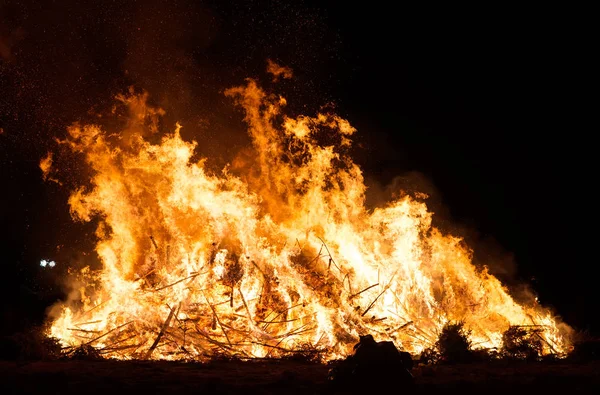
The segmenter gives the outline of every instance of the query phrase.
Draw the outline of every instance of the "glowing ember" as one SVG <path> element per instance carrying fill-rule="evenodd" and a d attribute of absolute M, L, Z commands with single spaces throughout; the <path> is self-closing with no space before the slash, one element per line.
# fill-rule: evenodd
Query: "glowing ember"
<path fill-rule="evenodd" d="M 330 113 L 290 118 L 281 113 L 286 100 L 267 94 L 251 79 L 246 85 L 230 89 L 225 94 L 243 108 L 255 151 L 215 174 L 206 169 L 204 160 L 192 160 L 197 143 L 181 139 L 178 126 L 155 145 L 142 137 L 156 130 L 156 118 L 164 112 L 146 105 L 144 96 L 119 97 L 133 114 L 129 129 L 116 134 L 92 125 L 72 126 L 65 144 L 84 155 L 93 172 L 89 188 L 80 188 L 68 199 L 74 219 L 85 221 L 99 218 L 97 252 L 103 263 L 102 271 L 82 270 L 79 300 L 61 306 L 49 333 L 68 345 L 90 344 L 114 358 L 201 358 L 222 354 L 255 357 L 284 355 L 289 350 L 322 349 L 327 359 L 347 355 L 360 334 L 372 333 L 377 340 L 392 340 L 400 348 L 416 354 L 435 342 L 444 323 L 463 320 L 472 333 L 472 341 L 481 347 L 501 347 L 502 333 L 512 325 L 542 325 L 545 352 L 562 352 L 567 349 L 566 326 L 559 324 L 545 308 L 518 305 L 496 278 L 471 264 L 471 253 L 461 240 L 432 227 L 432 216 L 424 203 L 407 195 L 369 212 L 365 207 L 365 187 L 361 171 L 347 154 L 355 129 L 346 121 Z M 45 176 L 50 171 L 51 155 L 42 162 Z M 287 76 L 286 69 L 276 68 L 280 75 Z"/>

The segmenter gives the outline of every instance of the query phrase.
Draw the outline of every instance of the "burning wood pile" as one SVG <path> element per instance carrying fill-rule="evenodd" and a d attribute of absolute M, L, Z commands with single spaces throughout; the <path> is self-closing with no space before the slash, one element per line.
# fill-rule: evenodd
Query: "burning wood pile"
<path fill-rule="evenodd" d="M 535 304 L 528 306 L 516 303 L 496 277 L 471 263 L 471 252 L 460 239 L 435 229 L 423 196 L 404 195 L 373 211 L 365 208 L 365 188 L 362 172 L 348 155 L 355 130 L 347 121 L 329 113 L 292 118 L 284 115 L 285 99 L 262 90 L 255 81 L 225 91 L 243 110 L 253 146 L 220 172 L 210 171 L 206 159 L 195 158 L 197 143 L 182 140 L 180 125 L 157 141 L 162 110 L 148 106 L 145 95 L 118 96 L 119 107 L 129 110 L 129 116 L 121 131 L 94 125 L 72 125 L 61 145 L 77 155 L 90 167 L 90 180 L 73 192 L 68 202 L 75 221 L 98 221 L 96 251 L 102 262 L 101 269 L 84 268 L 72 278 L 75 298 L 55 308 L 50 335 L 58 338 L 65 347 L 92 346 L 105 356 L 122 359 L 203 359 L 221 355 L 244 358 L 265 358 L 304 354 L 328 360 L 349 355 L 360 335 L 372 333 L 377 341 L 390 341 L 400 348 L 416 354 L 435 343 L 445 322 L 461 320 L 470 331 L 473 343 L 483 347 L 499 347 L 503 332 L 511 325 L 542 325 L 543 353 L 564 352 L 568 349 L 568 328 L 557 321 L 549 311 Z M 62 176 L 48 155 L 42 166 L 46 180 L 57 180 Z"/>

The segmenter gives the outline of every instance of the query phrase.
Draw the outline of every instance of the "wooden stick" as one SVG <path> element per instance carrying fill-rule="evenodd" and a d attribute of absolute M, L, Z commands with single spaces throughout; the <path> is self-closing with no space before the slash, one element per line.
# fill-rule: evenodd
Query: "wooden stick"
<path fill-rule="evenodd" d="M 133 321 L 133 320 L 126 323 L 112 329 L 102 335 L 95 338 L 82 345 L 82 346 L 89 345 L 99 339 L 106 336 L 114 331 L 123 327 L 135 321 Z"/>
<path fill-rule="evenodd" d="M 317 256 L 310 261 L 307 266 L 311 266 L 310 265 L 321 257 L 321 252 L 323 248 L 324 244 L 322 244 L 318 253 Z"/>
<path fill-rule="evenodd" d="M 73 335 L 77 337 L 81 340 L 83 341 L 90 340 L 91 338 L 91 336 L 86 336 L 88 335 L 75 333 Z"/>
<path fill-rule="evenodd" d="M 116 345 L 132 339 L 138 336 L 136 335 L 138 334 L 132 334 L 134 335 L 128 337 L 124 339 L 122 339 L 113 343 L 109 346 L 104 347 L 98 351 L 102 351 L 114 349 L 121 349 L 121 347 L 125 347 L 130 348 L 128 347 L 133 347 L 137 346 L 137 344 L 124 346 L 116 347 L 115 348 Z"/>
<path fill-rule="evenodd" d="M 176 307 L 177 306 L 173 306 L 171 309 L 169 314 L 167 318 L 163 324 L 159 333 L 154 342 L 146 353 L 143 359 L 149 359 L 152 353 L 157 346 L 166 329 L 170 323 L 171 320 L 174 314 Z"/>
<path fill-rule="evenodd" d="M 318 239 L 322 242 L 325 247 L 330 258 L 330 263 L 333 263 L 334 265 L 340 272 L 341 274 L 341 269 L 337 265 L 333 259 L 332 255 L 329 250 L 327 246 L 323 240 L 319 237 L 317 236 Z"/>
<path fill-rule="evenodd" d="M 267 324 L 275 323 L 273 324 L 281 323 L 285 323 L 292 322 L 306 318 L 311 317 L 310 314 L 309 316 L 305 316 L 297 318 L 285 320 L 275 321 L 262 321 L 258 320 L 254 322 L 259 323 L 269 323 Z"/>
<path fill-rule="evenodd" d="M 268 346 L 277 349 L 284 350 L 288 352 L 290 352 L 293 350 L 289 350 L 278 347 L 284 340 L 290 337 L 314 330 L 316 328 L 309 328 L 305 330 L 302 329 L 309 325 L 310 324 L 305 324 L 298 328 L 294 331 L 291 331 L 285 334 L 273 337 L 275 338 L 273 339 L 281 338 L 275 346 Z M 269 353 L 266 355 L 270 355 L 270 351 Z"/>
<path fill-rule="evenodd" d="M 536 331 L 535 330 L 534 334 L 538 337 L 545 343 L 549 346 L 551 350 L 554 354 L 558 354 L 558 353 L 555 348 L 551 345 L 549 341 L 543 337 Z"/>
<path fill-rule="evenodd" d="M 157 271 L 155 270 L 157 269 L 153 269 L 141 277 L 138 278 L 134 281 L 139 281 L 147 277 Z"/>
<path fill-rule="evenodd" d="M 183 303 L 179 302 L 178 305 L 177 311 L 175 313 L 175 317 L 177 321 L 179 321 L 178 316 L 180 311 L 181 305 Z"/>
<path fill-rule="evenodd" d="M 538 330 L 533 330 L 532 332 L 548 345 L 554 354 L 558 354 L 554 347 L 550 344 L 550 342 L 542 337 L 538 332 L 543 330 L 544 329 L 540 329 Z M 531 315 L 529 315 L 530 320 L 532 321 L 533 325 L 527 325 L 529 327 L 537 327 L 541 328 L 548 327 L 546 326 L 537 324 Z M 518 327 L 525 327 L 526 325 L 521 325 Z"/>
<path fill-rule="evenodd" d="M 107 299 L 102 302 L 88 310 L 83 313 L 82 312 L 82 316 L 84 316 L 92 311 L 97 308 L 101 306 L 106 303 L 106 302 L 111 299 Z M 75 324 L 76 326 L 80 324 Z"/>
<path fill-rule="evenodd" d="M 284 350 L 283 348 L 279 347 L 279 346 L 287 337 L 280 339 L 277 343 L 267 354 L 267 356 L 270 356 L 273 349 L 277 349 Z"/>
<path fill-rule="evenodd" d="M 370 289 L 379 285 L 379 283 L 376 283 L 364 289 L 363 290 L 349 296 L 349 299 L 352 299 L 357 296 L 364 292 L 365 292 Z"/>
<path fill-rule="evenodd" d="M 386 287 L 381 293 L 377 295 L 377 296 L 366 309 L 362 314 L 363 315 L 360 315 L 364 317 L 367 313 L 369 311 L 379 298 L 381 296 L 386 292 L 388 288 Z"/>
<path fill-rule="evenodd" d="M 213 313 L 215 318 L 227 340 L 231 348 L 231 342 L 225 330 L 224 329 L 222 324 L 217 314 L 215 309 L 209 301 L 205 295 L 204 296 Z"/>
<path fill-rule="evenodd" d="M 232 346 L 228 346 L 227 344 L 220 342 L 216 341 L 206 334 L 200 331 L 196 328 L 198 334 L 199 334 L 207 341 L 211 344 L 215 345 L 220 348 L 229 353 L 232 351 Z"/>
<path fill-rule="evenodd" d="M 273 321 L 283 314 L 294 308 L 302 305 L 303 306 L 306 304 L 304 303 L 300 303 L 287 308 L 279 313 L 270 321 L 262 321 L 267 323 L 265 325 L 262 330 L 266 330 L 266 327 L 271 323 L 275 323 L 275 321 Z M 267 316 L 265 319 L 266 320 Z"/>
<path fill-rule="evenodd" d="M 396 293 L 393 293 L 393 295 L 398 303 L 399 306 L 403 309 L 405 314 L 410 317 L 410 309 L 408 309 L 404 301 L 400 300 L 400 299 Z"/>
<path fill-rule="evenodd" d="M 234 310 L 235 311 L 237 312 L 241 310 L 242 310 L 245 306 L 247 310 L 248 309 L 247 305 L 241 304 L 243 305 L 241 305 Z M 257 299 L 257 297 L 253 298 L 252 298 L 247 301 L 252 301 Z M 240 288 L 240 292 L 241 294 L 241 290 Z M 245 303 L 245 300 L 244 301 Z"/>
<path fill-rule="evenodd" d="M 257 270 L 259 270 L 265 279 L 266 277 L 266 276 L 264 272 L 263 271 L 254 260 L 251 260 L 251 264 L 252 262 L 253 266 L 257 268 Z"/>
<path fill-rule="evenodd" d="M 223 326 L 228 329 L 232 331 L 247 335 L 249 336 L 251 333 L 251 332 L 245 329 L 239 329 L 225 323 L 222 323 Z"/>
<path fill-rule="evenodd" d="M 431 339 L 426 338 L 422 338 L 418 336 L 417 337 L 414 333 L 406 332 L 407 335 L 416 339 L 420 341 L 421 342 L 429 343 L 431 345 L 435 344 L 435 342 L 430 340 Z"/>
<path fill-rule="evenodd" d="M 78 323 L 74 325 L 76 326 L 80 326 L 85 325 L 99 323 L 103 321 L 101 320 L 95 320 L 97 321 L 91 321 L 82 323 Z"/>
<path fill-rule="evenodd" d="M 271 316 L 271 314 L 275 313 L 275 311 L 273 310 L 271 310 L 268 315 L 264 317 L 264 321 L 265 320 Z M 276 316 L 275 318 L 277 318 Z"/>
<path fill-rule="evenodd" d="M 281 347 L 280 347 L 277 345 L 275 346 L 264 343 L 253 341 L 250 343 L 255 344 L 265 347 L 276 349 L 287 352 L 291 352 L 292 350 Z M 266 354 L 269 355 L 270 355 L 270 353 Z M 279 344 L 280 342 L 276 343 Z"/>
<path fill-rule="evenodd" d="M 138 336 L 138 334 L 136 333 L 130 336 L 112 343 L 110 347 L 104 347 L 103 349 L 109 348 L 126 341 Z"/>
<path fill-rule="evenodd" d="M 139 347 L 139 344 L 135 344 L 131 345 L 127 345 L 116 347 L 111 347 L 103 348 L 97 351 L 101 354 L 108 354 L 114 352 L 121 351 L 127 349 L 133 348 L 135 347 Z"/>
<path fill-rule="evenodd" d="M 423 334 L 428 341 L 433 344 L 434 343 L 435 343 L 435 339 L 436 339 L 440 336 L 436 335 L 433 335 L 424 331 L 423 329 L 416 325 L 413 326 L 413 327 L 422 334 Z M 433 338 L 434 340 L 432 340 Z"/>
<path fill-rule="evenodd" d="M 363 316 L 368 312 L 378 299 L 381 296 L 389 289 L 392 283 L 394 278 L 397 273 L 397 270 L 392 276 L 390 280 L 383 290 L 371 303 L 367 308 L 365 311 L 361 316 Z"/>
<path fill-rule="evenodd" d="M 394 331 L 394 332 L 397 331 L 401 330 L 407 327 L 413 323 L 413 321 L 409 321 L 403 324 L 395 330 Z"/>
<path fill-rule="evenodd" d="M 323 332 L 318 341 L 314 343 L 316 344 L 312 345 L 313 347 L 317 347 L 319 343 L 320 343 L 323 338 L 325 334 L 325 332 Z"/>
<path fill-rule="evenodd" d="M 533 324 L 529 325 L 511 325 L 511 327 L 524 328 L 532 328 L 530 327 L 537 328 L 535 327 L 542 329 L 542 328 L 546 328 L 550 327 L 548 325 L 538 324 Z"/>
<path fill-rule="evenodd" d="M 262 304 L 263 300 L 263 297 L 266 280 L 266 277 L 263 277 L 264 280 L 261 285 L 261 288 L 258 299 L 259 299 L 258 302 L 259 305 Z"/>
<path fill-rule="evenodd" d="M 346 279 L 348 278 L 349 281 L 349 272 L 347 272 L 342 279 L 342 286 L 343 286 Z M 350 289 L 350 284 L 348 281 L 349 287 Z"/>
<path fill-rule="evenodd" d="M 254 323 L 252 317 L 252 316 L 247 305 L 245 298 L 241 289 L 241 285 L 240 285 L 238 290 L 239 290 L 240 295 L 247 314 L 247 317 L 251 326 L 254 327 Z"/>
<path fill-rule="evenodd" d="M 277 336 L 273 337 L 276 339 L 277 338 L 285 338 L 293 336 L 307 332 L 311 331 L 315 329 L 314 327 L 306 329 L 303 329 L 311 324 L 309 323 L 303 325 L 296 329 L 284 334 Z"/>
<path fill-rule="evenodd" d="M 351 292 L 351 295 L 353 291 L 352 290 L 350 274 L 348 271 L 347 275 L 348 285 L 348 290 L 350 294 Z M 343 282 L 342 285 L 343 287 Z"/>
<path fill-rule="evenodd" d="M 67 328 L 68 330 L 73 331 L 77 331 L 87 333 L 99 333 L 99 331 L 93 330 L 87 330 L 76 328 Z"/>
<path fill-rule="evenodd" d="M 179 280 L 175 282 L 156 289 L 151 290 L 154 292 L 160 291 L 167 288 L 171 287 L 186 280 L 191 279 L 192 279 L 198 276 L 198 274 L 194 274 Z"/>
<path fill-rule="evenodd" d="M 220 302 L 214 303 L 213 302 L 213 306 L 218 306 L 226 304 L 230 302 L 230 300 L 228 299 Z"/>

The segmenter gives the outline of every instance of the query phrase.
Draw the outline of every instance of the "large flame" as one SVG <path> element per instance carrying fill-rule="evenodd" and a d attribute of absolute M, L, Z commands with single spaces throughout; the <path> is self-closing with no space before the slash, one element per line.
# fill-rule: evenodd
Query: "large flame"
<path fill-rule="evenodd" d="M 135 115 L 125 131 L 110 133 L 95 125 L 71 126 L 66 144 L 74 151 L 82 153 L 93 172 L 90 187 L 77 190 L 69 199 L 73 217 L 83 221 L 99 219 L 97 252 L 104 266 L 98 271 L 82 270 L 80 300 L 62 305 L 50 333 L 68 346 L 93 345 L 109 356 L 124 359 L 135 358 L 198 359 L 223 354 L 251 357 L 280 356 L 295 350 L 320 349 L 328 359 L 347 355 L 360 334 L 373 334 L 377 340 L 392 340 L 400 348 L 416 354 L 435 342 L 443 326 L 450 321 L 462 321 L 471 331 L 472 341 L 481 347 L 501 347 L 502 333 L 512 325 L 542 325 L 546 352 L 564 352 L 568 346 L 563 327 L 543 307 L 518 305 L 495 276 L 471 264 L 471 252 L 460 238 L 446 235 L 432 226 L 432 214 L 421 200 L 406 195 L 372 211 L 365 208 L 365 187 L 361 170 L 347 155 L 355 129 L 345 120 L 329 113 L 293 118 L 284 115 L 285 99 L 268 94 L 251 79 L 245 85 L 225 91 L 243 109 L 253 145 L 252 155 L 246 153 L 220 172 L 209 172 L 204 159 L 194 160 L 197 143 L 182 140 L 179 125 L 156 145 L 143 136 L 156 132 L 156 120 L 163 112 L 146 105 L 145 96 L 118 97 Z"/>

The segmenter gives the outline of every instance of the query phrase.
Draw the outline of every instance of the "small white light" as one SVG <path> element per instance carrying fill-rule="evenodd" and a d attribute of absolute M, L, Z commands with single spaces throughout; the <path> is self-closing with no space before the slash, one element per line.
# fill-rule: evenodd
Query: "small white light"
<path fill-rule="evenodd" d="M 47 266 L 51 267 L 55 267 L 56 263 L 55 261 L 50 261 L 43 259 L 40 262 L 40 266 L 43 267 L 47 267 Z"/>

